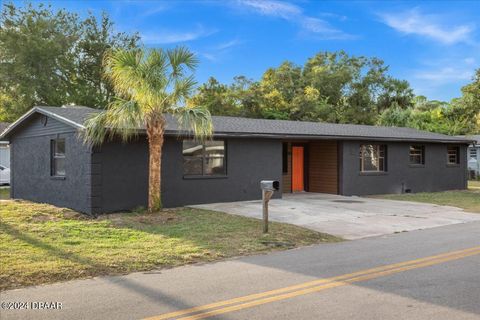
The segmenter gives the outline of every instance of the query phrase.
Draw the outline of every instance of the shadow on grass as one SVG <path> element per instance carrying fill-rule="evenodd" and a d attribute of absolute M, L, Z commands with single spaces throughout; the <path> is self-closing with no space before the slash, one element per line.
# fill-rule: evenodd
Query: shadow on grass
<path fill-rule="evenodd" d="M 24 233 L 8 224 L 4 223 L 0 220 L 0 230 L 5 233 L 30 245 L 44 250 L 50 254 L 62 259 L 69 260 L 73 262 L 92 267 L 103 272 L 112 271 L 109 267 L 98 263 L 89 258 L 83 257 L 73 253 L 68 252 L 57 247 L 53 246 Z M 102 279 L 120 287 L 133 291 L 147 298 L 153 302 L 160 302 L 172 306 L 170 307 L 184 309 L 193 307 L 193 305 L 188 304 L 163 292 L 157 288 L 150 288 L 123 277 L 104 277 Z"/>

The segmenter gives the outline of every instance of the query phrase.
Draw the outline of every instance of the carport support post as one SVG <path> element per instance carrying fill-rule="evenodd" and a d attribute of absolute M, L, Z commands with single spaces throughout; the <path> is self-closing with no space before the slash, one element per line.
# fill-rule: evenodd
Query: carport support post
<path fill-rule="evenodd" d="M 268 233 L 268 204 L 270 199 L 273 194 L 273 191 L 263 190 L 262 191 L 263 213 L 263 233 Z"/>

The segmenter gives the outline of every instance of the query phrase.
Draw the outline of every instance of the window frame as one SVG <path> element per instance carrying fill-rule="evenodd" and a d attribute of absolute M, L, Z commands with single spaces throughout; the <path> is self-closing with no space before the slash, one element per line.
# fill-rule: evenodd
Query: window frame
<path fill-rule="evenodd" d="M 409 148 L 409 164 L 410 166 L 421 167 L 425 166 L 425 146 L 423 145 L 410 145 Z M 420 151 L 420 163 L 412 162 L 412 153 L 412 148 L 415 148 Z M 414 156 L 419 156 L 417 155 L 413 155 Z"/>
<path fill-rule="evenodd" d="M 447 166 L 458 166 L 460 163 L 460 148 L 457 146 L 447 146 Z M 455 151 L 455 162 L 450 162 L 450 152 L 453 148 Z"/>
<path fill-rule="evenodd" d="M 388 172 L 387 163 L 388 156 L 387 153 L 387 145 L 385 144 L 367 143 L 363 144 L 360 144 L 359 152 L 360 168 L 360 174 L 385 174 Z M 370 145 L 376 147 L 376 151 L 378 154 L 379 161 L 381 158 L 383 162 L 383 170 L 377 169 L 379 170 L 365 170 L 365 163 L 364 150 L 366 146 L 370 146 Z M 383 146 L 383 152 L 384 154 L 382 158 L 380 155 L 380 148 L 382 148 Z"/>
<path fill-rule="evenodd" d="M 469 157 L 470 159 L 474 159 L 477 160 L 478 158 L 478 154 L 476 146 L 475 148 L 469 148 Z M 473 158 L 472 154 L 472 150 L 473 151 L 475 155 Z"/>
<path fill-rule="evenodd" d="M 206 156 L 206 144 L 201 142 L 202 148 L 202 153 L 201 157 L 202 161 L 202 174 L 185 174 L 185 170 L 184 163 L 185 156 L 183 154 L 183 143 L 186 141 L 195 141 L 192 139 L 182 139 L 182 157 L 183 163 L 182 161 L 183 179 L 217 179 L 226 178 L 228 173 L 227 168 L 227 139 L 214 139 L 210 141 L 219 141 L 223 142 L 224 152 L 223 159 L 224 173 L 218 174 L 206 174 L 205 167 L 206 169 L 206 160 L 209 156 Z M 189 157 L 194 157 L 192 156 L 186 156 Z"/>
<path fill-rule="evenodd" d="M 50 142 L 50 176 L 53 178 L 62 178 L 62 179 L 66 177 L 66 169 L 65 167 L 65 172 L 62 176 L 62 174 L 58 174 L 57 167 L 57 159 L 62 159 L 64 160 L 64 164 L 66 167 L 66 139 L 64 138 L 55 138 L 57 139 L 52 139 Z M 59 141 L 63 141 L 64 146 L 64 150 L 63 155 L 59 156 L 57 155 L 56 148 L 57 144 Z"/>

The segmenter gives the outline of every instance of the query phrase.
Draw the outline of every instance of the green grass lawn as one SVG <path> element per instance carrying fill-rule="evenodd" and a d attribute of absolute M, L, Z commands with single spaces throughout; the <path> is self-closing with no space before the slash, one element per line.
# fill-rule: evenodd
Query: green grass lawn
<path fill-rule="evenodd" d="M 152 214 L 142 212 L 105 215 L 97 219 L 90 219 L 73 211 L 43 204 L 8 200 L 0 203 L 0 290 L 38 284 L 100 275 L 119 274 L 165 267 L 170 267 L 202 261 L 212 261 L 228 257 L 258 253 L 320 243 L 342 241 L 338 238 L 287 224 L 271 223 L 269 235 L 262 235 L 260 220 L 203 210 L 189 209 L 166 210 Z"/>
<path fill-rule="evenodd" d="M 480 189 L 480 181 L 470 180 L 468 184 L 469 189 Z"/>
<path fill-rule="evenodd" d="M 0 188 L 0 200 L 5 199 L 9 199 L 10 195 L 10 188 Z"/>
<path fill-rule="evenodd" d="M 467 190 L 450 191 L 429 193 L 403 194 L 382 195 L 377 197 L 387 199 L 412 201 L 430 203 L 441 205 L 446 205 L 458 207 L 470 212 L 480 213 L 480 181 L 469 181 L 469 189 Z"/>

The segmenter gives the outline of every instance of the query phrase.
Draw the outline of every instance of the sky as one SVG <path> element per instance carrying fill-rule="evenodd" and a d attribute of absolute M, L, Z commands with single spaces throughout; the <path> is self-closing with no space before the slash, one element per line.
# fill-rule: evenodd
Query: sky
<path fill-rule="evenodd" d="M 285 1 L 263 0 L 159 1 L 45 1 L 57 8 L 65 8 L 85 16 L 89 10 L 96 14 L 106 11 L 115 23 L 116 31 L 138 32 L 145 47 L 171 48 L 180 45 L 187 46 L 199 56 L 200 64 L 196 73 L 197 82 L 202 83 L 212 76 L 224 83 L 231 83 L 234 76 L 243 75 L 257 81 L 268 67 L 276 67 L 286 60 L 302 65 L 317 52 L 343 50 L 350 54 L 381 58 L 389 68 L 389 73 L 396 78 L 408 80 L 416 94 L 433 99 L 448 101 L 461 95 L 461 87 L 471 81 L 475 70 L 480 67 L 480 36 L 478 14 L 480 10 L 480 1 L 417 1 L 370 1 L 317 1 L 313 0 Z"/>

